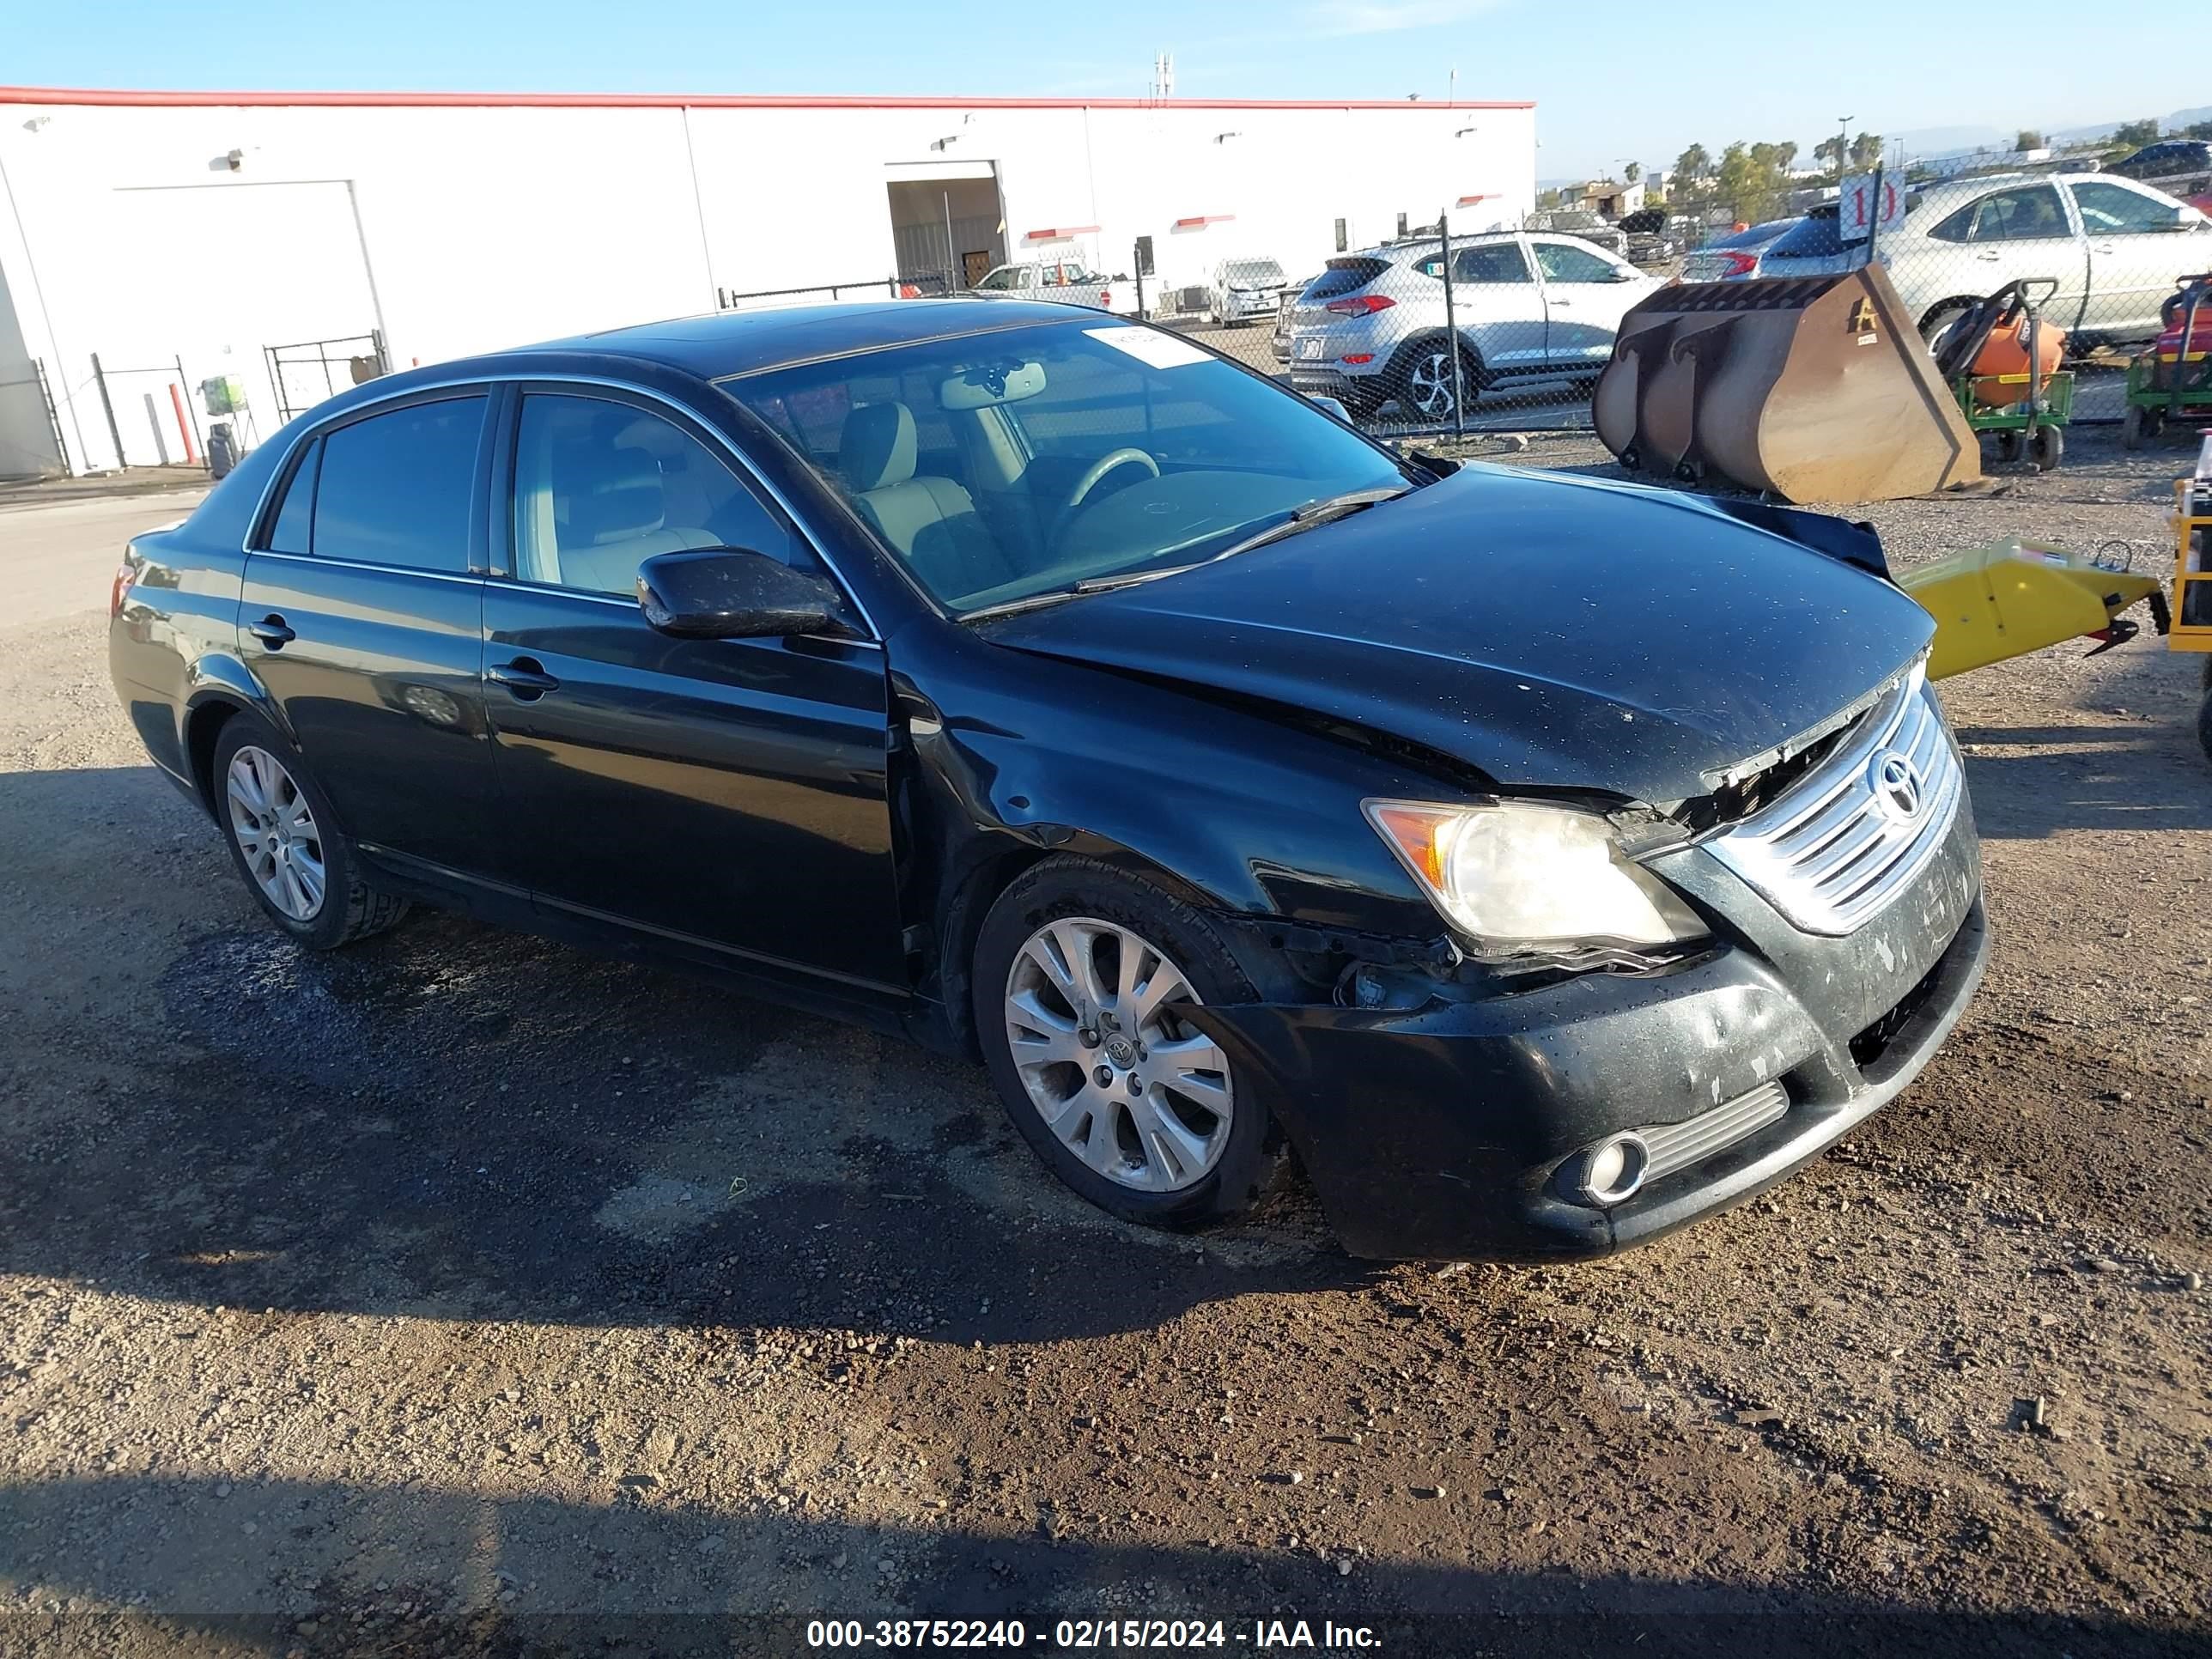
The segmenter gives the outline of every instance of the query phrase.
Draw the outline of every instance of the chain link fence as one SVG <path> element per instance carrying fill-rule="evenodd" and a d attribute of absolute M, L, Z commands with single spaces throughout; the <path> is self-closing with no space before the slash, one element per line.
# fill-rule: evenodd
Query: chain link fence
<path fill-rule="evenodd" d="M 1802 212 L 1757 220 L 1734 219 L 1732 204 L 1701 203 L 1694 214 L 1646 210 L 1612 224 L 1589 212 L 1534 213 L 1518 228 L 1458 234 L 1449 221 L 1335 256 L 1252 310 L 1224 315 L 1237 297 L 1220 282 L 1194 308 L 1152 313 L 1306 392 L 1338 400 L 1358 424 L 1384 435 L 1589 428 L 1591 392 L 1629 308 L 1668 283 L 1832 276 L 1874 262 L 1881 265 L 1921 338 L 1932 345 L 1980 299 L 2014 286 L 2052 344 L 2063 336 L 2069 406 L 2054 410 L 2078 424 L 2118 422 L 2125 400 L 2128 361 L 2175 329 L 2178 295 L 2191 278 L 2212 271 L 2212 199 L 2203 179 L 2144 181 L 2084 170 L 1923 179 L 1855 178 Z M 2027 394 L 1980 376 L 1961 392 L 2009 399 Z M 2197 185 L 2196 204 L 2178 192 Z"/>

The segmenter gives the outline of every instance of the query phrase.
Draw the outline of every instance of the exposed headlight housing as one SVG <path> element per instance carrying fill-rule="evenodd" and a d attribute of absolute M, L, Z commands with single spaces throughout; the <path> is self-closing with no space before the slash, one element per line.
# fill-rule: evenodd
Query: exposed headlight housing
<path fill-rule="evenodd" d="M 1604 816 L 1575 808 L 1521 800 L 1457 805 L 1371 799 L 1362 804 L 1370 820 L 1442 914 L 1474 943 L 1476 959 L 1497 963 L 1527 957 L 1570 961 L 1609 953 L 1648 954 L 1705 939 L 1709 930 L 1674 890 L 1625 855 L 1618 830 Z"/>

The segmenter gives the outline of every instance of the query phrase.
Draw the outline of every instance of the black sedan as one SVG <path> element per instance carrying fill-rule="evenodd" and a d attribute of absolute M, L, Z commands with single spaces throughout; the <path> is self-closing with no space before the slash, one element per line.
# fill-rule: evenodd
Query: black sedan
<path fill-rule="evenodd" d="M 358 386 L 294 422 L 234 471 L 183 525 L 134 540 L 113 587 L 112 672 L 154 760 L 209 811 L 269 920 L 310 949 L 339 946 L 398 921 L 410 900 L 723 975 L 746 989 L 981 1057 L 1019 1130 L 1066 1183 L 1127 1220 L 1188 1226 L 1250 1207 L 1296 1154 L 1349 1248 L 1373 1255 L 1593 1254 L 1649 1237 L 1775 1182 L 1904 1088 L 1960 1013 L 1984 959 L 1978 848 L 1956 750 L 1921 671 L 1930 619 L 1888 581 L 1873 537 L 1832 518 L 1562 477 L 1401 459 L 1249 369 L 1181 337 L 1046 304 L 951 302 L 820 307 L 662 324 L 420 369 Z"/>

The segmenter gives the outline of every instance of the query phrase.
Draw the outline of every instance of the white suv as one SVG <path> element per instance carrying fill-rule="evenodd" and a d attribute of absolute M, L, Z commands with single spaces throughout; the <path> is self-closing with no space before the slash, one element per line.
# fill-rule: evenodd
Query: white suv
<path fill-rule="evenodd" d="M 1297 300 L 1285 331 L 1290 381 L 1300 392 L 1336 398 L 1356 417 L 1370 417 L 1394 398 L 1411 422 L 1449 421 L 1453 415 L 1452 324 L 1459 337 L 1460 386 L 1470 404 L 1480 392 L 1516 380 L 1594 378 L 1607 363 L 1624 312 L 1664 282 L 1591 243 L 1565 234 L 1508 231 L 1453 239 L 1449 325 L 1440 241 L 1414 239 L 1334 258 Z"/>

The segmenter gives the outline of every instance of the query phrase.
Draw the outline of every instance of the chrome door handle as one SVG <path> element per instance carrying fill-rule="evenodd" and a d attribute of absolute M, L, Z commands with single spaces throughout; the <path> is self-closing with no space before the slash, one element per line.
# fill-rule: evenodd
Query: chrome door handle
<path fill-rule="evenodd" d="M 272 613 L 262 620 L 247 624 L 246 631 L 272 650 L 280 649 L 283 646 L 296 638 L 295 631 L 289 628 L 280 615 Z"/>
<path fill-rule="evenodd" d="M 559 688 L 558 679 L 544 672 L 541 664 L 531 657 L 520 657 L 507 664 L 494 665 L 486 671 L 488 679 L 506 687 L 518 700 L 532 701 Z"/>

